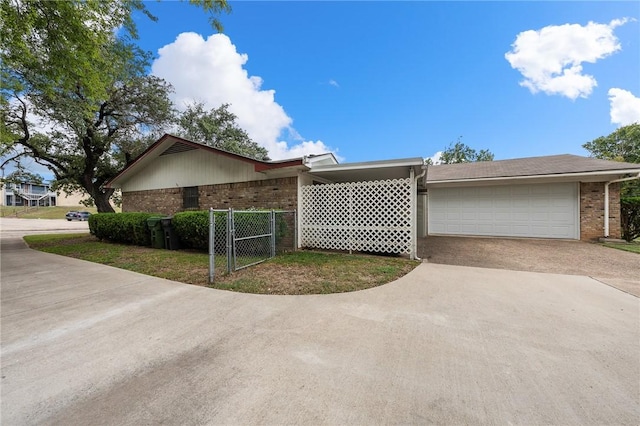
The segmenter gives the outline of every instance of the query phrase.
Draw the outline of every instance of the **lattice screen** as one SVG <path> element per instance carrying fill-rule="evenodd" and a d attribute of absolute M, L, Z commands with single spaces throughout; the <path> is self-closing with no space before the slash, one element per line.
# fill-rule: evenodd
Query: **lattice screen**
<path fill-rule="evenodd" d="M 302 203 L 300 215 L 301 227 L 301 242 L 303 247 L 344 250 L 365 251 L 391 253 L 410 253 L 412 236 L 411 227 L 411 180 L 407 179 L 302 186 Z"/>

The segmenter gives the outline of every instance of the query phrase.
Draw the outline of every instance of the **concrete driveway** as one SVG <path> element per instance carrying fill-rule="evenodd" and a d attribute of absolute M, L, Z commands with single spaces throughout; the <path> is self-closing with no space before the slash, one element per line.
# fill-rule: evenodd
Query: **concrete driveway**
<path fill-rule="evenodd" d="M 2 225 L 1 345 L 2 349 L 1 412 L 3 425 L 44 424 L 103 424 L 126 425 L 153 424 L 550 424 L 637 424 L 640 417 L 639 299 L 587 277 L 432 264 L 424 263 L 399 281 L 362 292 L 322 296 L 265 296 L 231 293 L 167 281 L 104 266 L 29 250 Z"/>
<path fill-rule="evenodd" d="M 431 236 L 419 240 L 419 256 L 431 263 L 503 269 L 511 270 L 588 276 L 636 296 L 640 298 L 640 255 L 587 242 L 563 240 L 460 237 Z"/>

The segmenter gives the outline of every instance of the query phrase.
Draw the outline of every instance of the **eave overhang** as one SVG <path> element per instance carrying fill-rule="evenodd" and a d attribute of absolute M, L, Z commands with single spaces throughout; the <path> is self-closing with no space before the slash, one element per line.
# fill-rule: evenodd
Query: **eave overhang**
<path fill-rule="evenodd" d="M 419 157 L 402 159 L 340 164 L 317 166 L 313 167 L 309 170 L 309 174 L 330 182 L 348 182 L 382 180 L 406 178 L 410 176 L 410 170 L 413 169 L 417 174 L 424 164 L 423 159 Z"/>
<path fill-rule="evenodd" d="M 640 168 L 634 169 L 609 170 L 573 173 L 564 173 L 518 176 L 511 176 L 476 178 L 453 179 L 441 180 L 430 180 L 427 173 L 426 187 L 465 186 L 494 185 L 516 183 L 522 183 L 557 182 L 588 182 L 607 181 L 617 179 L 629 175 L 640 173 Z"/>

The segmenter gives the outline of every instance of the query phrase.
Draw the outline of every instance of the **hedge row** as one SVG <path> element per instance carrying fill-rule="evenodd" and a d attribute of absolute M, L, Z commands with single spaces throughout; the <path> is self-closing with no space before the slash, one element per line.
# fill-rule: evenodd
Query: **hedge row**
<path fill-rule="evenodd" d="M 90 232 L 98 238 L 120 243 L 147 246 L 151 245 L 151 232 L 147 225 L 147 219 L 154 217 L 164 217 L 160 214 L 138 213 L 98 213 L 90 216 L 89 221 Z M 172 219 L 172 227 L 178 236 L 182 247 L 208 251 L 209 222 L 209 211 L 188 211 L 176 213 Z M 269 221 L 270 215 L 265 214 L 237 213 L 234 216 L 237 238 L 257 234 L 268 234 L 270 226 Z M 227 212 L 214 212 L 215 218 L 215 252 L 220 253 L 226 252 L 226 228 Z M 293 218 L 288 219 L 278 214 L 276 221 L 276 235 L 277 245 L 281 245 L 284 238 L 289 238 L 287 249 L 293 244 Z M 253 252 L 258 248 L 252 247 Z"/>
<path fill-rule="evenodd" d="M 208 249 L 209 223 L 209 211 L 188 211 L 177 213 L 173 216 L 172 225 L 179 237 L 181 243 L 184 247 L 207 251 Z M 215 224 L 216 250 L 218 251 L 218 245 L 223 245 L 226 237 L 226 212 L 215 212 Z"/>
<path fill-rule="evenodd" d="M 160 214 L 140 213 L 100 213 L 89 216 L 89 225 L 90 233 L 98 238 L 120 243 L 144 246 L 149 246 L 151 243 L 150 231 L 147 225 L 147 219 L 153 217 L 160 217 L 164 216 Z"/>
<path fill-rule="evenodd" d="M 623 197 L 621 200 L 621 214 L 622 236 L 625 240 L 630 242 L 640 237 L 640 197 Z"/>

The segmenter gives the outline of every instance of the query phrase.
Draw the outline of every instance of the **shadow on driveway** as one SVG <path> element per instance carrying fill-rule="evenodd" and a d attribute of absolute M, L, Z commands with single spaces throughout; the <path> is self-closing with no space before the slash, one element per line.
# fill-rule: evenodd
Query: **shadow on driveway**
<path fill-rule="evenodd" d="M 524 271 L 588 276 L 640 298 L 640 255 L 602 246 L 598 244 L 579 241 L 558 240 L 462 237 L 431 236 L 419 240 L 419 256 L 431 263 Z"/>

